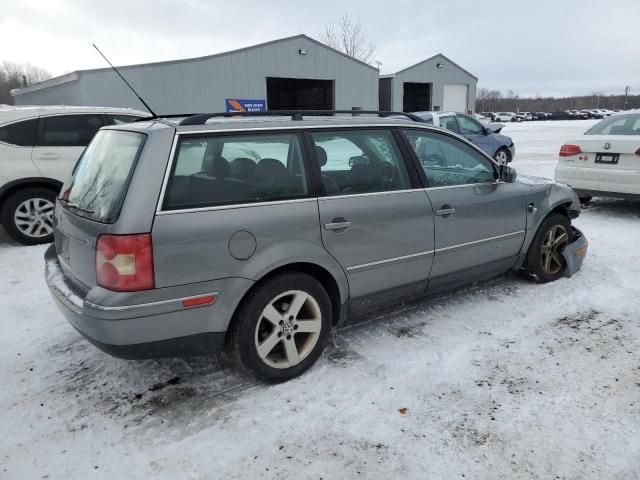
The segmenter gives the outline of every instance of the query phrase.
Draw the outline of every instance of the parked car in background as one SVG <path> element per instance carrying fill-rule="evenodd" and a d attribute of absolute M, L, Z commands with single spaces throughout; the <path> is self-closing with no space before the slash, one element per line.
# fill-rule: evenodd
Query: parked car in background
<path fill-rule="evenodd" d="M 499 112 L 495 114 L 494 121 L 497 122 L 514 122 L 521 121 L 521 119 L 513 112 Z"/>
<path fill-rule="evenodd" d="M 547 115 L 543 112 L 533 112 L 532 115 L 532 120 L 545 120 L 547 119 Z"/>
<path fill-rule="evenodd" d="M 28 245 L 53 241 L 53 209 L 57 193 L 84 149 L 101 126 L 126 123 L 149 116 L 148 113 L 121 108 L 54 106 L 36 106 L 32 107 L 0 107 L 0 221 L 10 236 L 19 242 Z"/>
<path fill-rule="evenodd" d="M 481 112 L 480 114 L 488 118 L 492 121 L 495 121 L 495 114 L 492 112 Z"/>
<path fill-rule="evenodd" d="M 555 174 L 555 180 L 569 185 L 576 191 L 582 202 L 588 202 L 594 196 L 640 199 L 640 127 L 640 113 L 612 115 L 598 123 L 581 136 L 567 141 L 561 148 Z"/>
<path fill-rule="evenodd" d="M 444 128 L 461 135 L 486 153 L 500 164 L 507 164 L 511 162 L 515 156 L 515 147 L 511 138 L 500 133 L 504 125 L 495 123 L 483 124 L 472 117 L 463 113 L 455 112 L 415 112 L 414 114 L 420 117 L 427 123 Z"/>
<path fill-rule="evenodd" d="M 573 115 L 572 115 L 567 111 L 555 111 L 550 114 L 549 119 L 552 120 L 574 120 L 577 118 Z"/>
<path fill-rule="evenodd" d="M 525 121 L 531 121 L 533 118 L 531 112 L 519 112 L 518 115 Z"/>
<path fill-rule="evenodd" d="M 76 329 L 99 348 L 118 357 L 137 358 L 214 354 L 224 348 L 239 367 L 268 382 L 281 382 L 300 375 L 317 361 L 335 328 L 359 314 L 514 270 L 523 271 L 536 282 L 549 282 L 578 271 L 585 256 L 588 241 L 570 222 L 580 214 L 580 203 L 571 188 L 543 179 L 526 178 L 520 183 L 512 167 L 501 167 L 462 137 L 421 122 L 362 116 L 316 118 L 300 112 L 297 120 L 265 118 L 237 119 L 210 122 L 212 114 L 102 128 L 87 148 L 56 202 L 55 243 L 45 252 L 46 280 L 58 308 Z"/>
<path fill-rule="evenodd" d="M 603 119 L 604 117 L 603 113 L 595 109 L 585 109 L 580 111 L 586 114 L 588 118 L 593 119 Z"/>

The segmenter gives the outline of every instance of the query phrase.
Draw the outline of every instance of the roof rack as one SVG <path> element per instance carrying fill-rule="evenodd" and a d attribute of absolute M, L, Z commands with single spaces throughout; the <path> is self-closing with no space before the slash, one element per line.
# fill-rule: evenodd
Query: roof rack
<path fill-rule="evenodd" d="M 188 116 L 178 124 L 181 125 L 204 125 L 209 118 L 224 117 L 249 117 L 272 116 L 290 116 L 291 120 L 298 121 L 303 120 L 303 116 L 331 116 L 335 114 L 349 114 L 353 116 L 368 115 L 377 115 L 382 117 L 395 116 L 403 116 L 418 122 L 425 122 L 420 117 L 411 113 L 390 111 L 364 110 L 271 110 L 273 111 L 251 112 L 229 112 L 207 113 L 187 115 L 171 115 L 169 117 Z"/>

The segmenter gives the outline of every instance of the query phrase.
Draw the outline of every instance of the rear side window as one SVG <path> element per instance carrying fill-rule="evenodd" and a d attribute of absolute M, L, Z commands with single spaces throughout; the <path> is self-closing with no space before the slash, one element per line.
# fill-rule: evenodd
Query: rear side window
<path fill-rule="evenodd" d="M 103 114 L 87 114 L 85 115 L 65 115 L 46 117 L 41 117 L 41 124 L 42 124 L 39 141 L 39 145 L 52 147 L 59 146 L 87 146 L 97 132 L 104 124 Z"/>
<path fill-rule="evenodd" d="M 440 126 L 443 128 L 447 129 L 456 133 L 460 133 L 460 131 L 457 120 L 456 120 L 455 116 L 451 115 L 452 116 L 446 116 L 440 117 Z"/>
<path fill-rule="evenodd" d="M 168 210 L 208 207 L 303 198 L 309 196 L 308 180 L 301 151 L 298 134 L 273 134 L 225 136 L 196 136 L 180 137 L 178 148 L 165 194 L 163 209 Z"/>
<path fill-rule="evenodd" d="M 74 170 L 71 185 L 63 195 L 62 205 L 76 214 L 103 223 L 112 223 L 117 220 L 135 165 L 143 147 L 146 138 L 144 134 L 130 132 L 110 130 L 103 130 L 98 133 L 83 154 Z"/>
<path fill-rule="evenodd" d="M 31 119 L 29 120 L 21 121 L 0 127 L 0 142 L 6 143 L 11 145 L 20 146 L 35 146 L 37 123 L 38 119 Z"/>

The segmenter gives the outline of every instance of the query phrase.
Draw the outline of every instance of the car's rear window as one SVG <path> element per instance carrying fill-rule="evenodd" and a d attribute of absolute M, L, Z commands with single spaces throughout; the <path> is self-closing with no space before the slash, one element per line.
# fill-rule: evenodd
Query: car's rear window
<path fill-rule="evenodd" d="M 640 135 L 640 114 L 635 114 L 631 115 L 615 115 L 607 118 L 598 123 L 585 133 L 587 135 Z"/>
<path fill-rule="evenodd" d="M 139 133 L 111 130 L 101 130 L 96 135 L 84 152 L 74 169 L 70 188 L 63 193 L 62 204 L 69 210 L 78 215 L 103 223 L 112 223 L 117 221 L 133 170 L 144 144 L 146 136 Z"/>

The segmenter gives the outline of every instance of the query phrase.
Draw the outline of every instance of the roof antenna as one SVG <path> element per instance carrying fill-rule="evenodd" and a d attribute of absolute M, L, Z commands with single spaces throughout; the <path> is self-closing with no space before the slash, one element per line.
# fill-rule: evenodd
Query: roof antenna
<path fill-rule="evenodd" d="M 149 106 L 140 96 L 118 70 L 116 67 L 114 67 L 104 54 L 103 54 L 95 44 L 91 44 L 105 60 L 137 97 L 140 101 L 152 115 L 152 118 L 159 118 L 156 114 Z"/>

